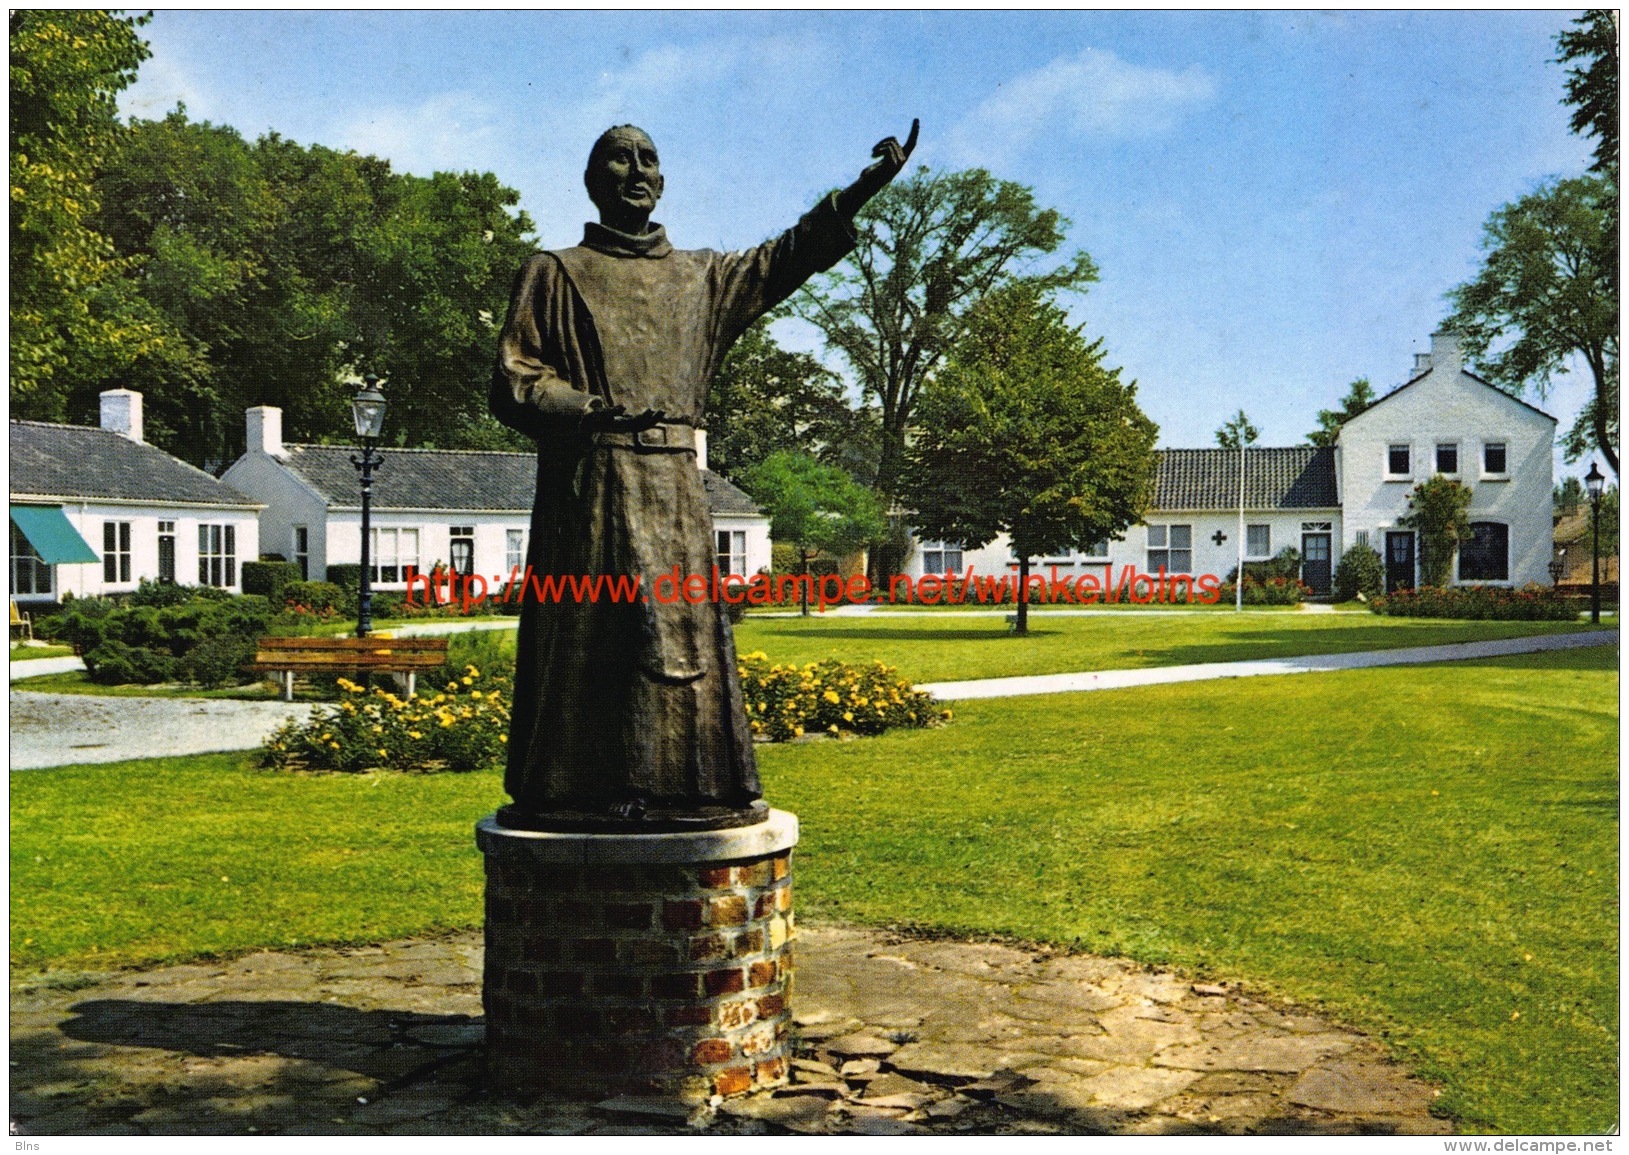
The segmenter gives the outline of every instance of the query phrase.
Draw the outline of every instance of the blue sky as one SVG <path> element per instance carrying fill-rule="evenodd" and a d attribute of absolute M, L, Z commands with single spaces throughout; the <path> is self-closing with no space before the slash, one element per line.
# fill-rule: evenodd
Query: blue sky
<path fill-rule="evenodd" d="M 1166 447 L 1211 445 L 1214 428 L 1242 405 L 1271 444 L 1297 444 L 1355 376 L 1395 386 L 1446 312 L 1443 293 L 1476 272 L 1483 221 L 1497 206 L 1589 163 L 1590 143 L 1569 133 L 1553 39 L 1575 12 L 553 13 L 160 11 L 144 30 L 154 53 L 122 103 L 126 113 L 156 117 L 183 100 L 194 118 L 382 155 L 403 171 L 489 169 L 520 192 L 545 248 L 573 244 L 591 211 L 579 178 L 593 136 L 614 122 L 645 126 L 661 148 L 668 192 L 657 215 L 681 247 L 743 248 L 789 225 L 822 191 L 852 179 L 878 138 L 924 122 L 915 164 L 982 168 L 1034 187 L 1040 200 L 1071 218 L 1070 242 L 1095 258 L 1103 279 L 1070 308 L 1133 379 Z M 1587 373 L 1564 378 L 1541 405 L 1568 426 L 1588 392 Z M 816 348 L 811 333 L 784 328 L 786 344 Z"/>

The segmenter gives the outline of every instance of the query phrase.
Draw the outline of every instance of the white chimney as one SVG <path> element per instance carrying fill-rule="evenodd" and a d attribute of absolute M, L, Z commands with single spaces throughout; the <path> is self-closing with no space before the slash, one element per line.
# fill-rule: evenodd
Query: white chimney
<path fill-rule="evenodd" d="M 138 443 L 143 441 L 143 426 L 142 393 L 122 388 L 105 391 L 100 394 L 100 425 L 102 429 L 116 433 Z"/>
<path fill-rule="evenodd" d="M 258 406 L 246 409 L 246 447 L 249 452 L 275 456 L 284 456 L 281 408 L 271 406 Z"/>
<path fill-rule="evenodd" d="M 696 456 L 698 469 L 705 470 L 709 469 L 708 460 L 708 435 L 706 429 L 696 428 L 695 433 Z"/>
<path fill-rule="evenodd" d="M 1414 365 L 1410 375 L 1410 379 L 1417 377 L 1430 368 L 1432 364 L 1432 357 L 1430 353 L 1414 353 Z"/>
<path fill-rule="evenodd" d="M 1455 376 L 1462 370 L 1462 355 L 1459 334 L 1449 331 L 1440 331 L 1432 334 L 1432 342 L 1431 361 L 1434 368 L 1442 369 Z"/>

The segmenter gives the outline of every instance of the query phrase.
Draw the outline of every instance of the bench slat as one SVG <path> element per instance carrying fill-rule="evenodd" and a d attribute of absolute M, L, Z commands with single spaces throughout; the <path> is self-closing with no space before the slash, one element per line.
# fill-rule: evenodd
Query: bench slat
<path fill-rule="evenodd" d="M 381 650 L 386 649 L 402 651 L 445 651 L 450 643 L 447 637 L 367 638 L 343 637 L 263 637 L 258 644 L 260 649 L 339 650 Z"/>
<path fill-rule="evenodd" d="M 259 656 L 248 668 L 259 670 L 332 670 L 362 669 L 434 670 L 442 668 L 445 663 L 429 655 L 334 655 L 330 656 L 306 655 L 304 656 L 283 658 Z"/>

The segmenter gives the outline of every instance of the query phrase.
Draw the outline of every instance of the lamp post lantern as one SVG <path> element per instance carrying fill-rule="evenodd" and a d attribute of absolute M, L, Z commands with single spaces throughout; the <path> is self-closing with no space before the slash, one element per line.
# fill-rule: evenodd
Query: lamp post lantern
<path fill-rule="evenodd" d="M 1596 463 L 1592 461 L 1591 469 L 1584 479 L 1592 511 L 1592 569 L 1591 622 L 1597 624 L 1600 620 L 1600 572 L 1599 549 L 1599 515 L 1605 477 L 1599 471 Z"/>
<path fill-rule="evenodd" d="M 360 473 L 361 495 L 361 538 L 358 617 L 356 637 L 367 637 L 371 628 L 371 492 L 374 472 L 384 459 L 374 450 L 383 426 L 387 403 L 379 388 L 379 378 L 371 373 L 364 376 L 364 387 L 352 400 L 354 428 L 362 446 L 361 456 L 352 455 L 351 461 Z"/>
<path fill-rule="evenodd" d="M 1566 570 L 1566 546 L 1557 547 L 1555 558 L 1549 564 L 1548 569 L 1554 585 L 1559 585 L 1560 581 Z"/>

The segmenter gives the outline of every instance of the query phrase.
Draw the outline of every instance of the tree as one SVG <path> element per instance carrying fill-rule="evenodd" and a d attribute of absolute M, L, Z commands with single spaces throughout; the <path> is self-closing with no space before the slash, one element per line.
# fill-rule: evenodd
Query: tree
<path fill-rule="evenodd" d="M 1239 449 L 1256 443 L 1259 437 L 1259 431 L 1251 422 L 1241 407 L 1234 416 L 1215 431 L 1216 444 L 1225 449 Z"/>
<path fill-rule="evenodd" d="M 781 449 L 741 474 L 739 483 L 771 516 L 771 535 L 775 540 L 792 544 L 798 551 L 801 574 L 807 579 L 812 559 L 823 554 L 837 558 L 878 540 L 885 527 L 877 496 L 840 469 L 820 462 L 805 452 Z M 808 615 L 808 581 L 803 582 L 802 612 Z"/>
<path fill-rule="evenodd" d="M 1580 62 L 1580 66 L 1569 69 L 1566 82 L 1567 102 L 1575 106 L 1570 125 L 1575 134 L 1596 136 L 1597 140 L 1593 170 L 1609 177 L 1616 183 L 1619 161 L 1619 73 L 1617 13 L 1610 10 L 1590 10 L 1574 21 L 1573 29 L 1557 36 L 1558 63 Z"/>
<path fill-rule="evenodd" d="M 1135 383 L 1121 382 L 1119 369 L 1104 366 L 1102 340 L 1088 342 L 1038 284 L 1020 282 L 988 294 L 973 311 L 945 366 L 921 395 L 918 433 L 908 461 L 904 487 L 918 534 L 979 548 L 1005 531 L 1019 560 L 1018 634 L 1027 633 L 1027 581 L 1032 558 L 1115 537 L 1140 518 L 1152 493 L 1157 427 L 1137 408 Z"/>
<path fill-rule="evenodd" d="M 782 349 L 768 329 L 769 317 L 750 327 L 729 352 L 710 387 L 708 404 L 709 460 L 712 468 L 731 477 L 758 465 L 775 451 L 797 447 L 828 463 L 851 467 L 855 438 L 867 441 L 864 417 L 846 403 L 842 380 L 809 354 Z"/>
<path fill-rule="evenodd" d="M 1587 176 L 1547 183 L 1533 193 L 1496 211 L 1485 226 L 1483 246 L 1488 253 L 1478 277 L 1450 291 L 1453 310 L 1443 327 L 1457 330 L 1479 369 L 1495 384 L 1517 395 L 1532 386 L 1541 398 L 1547 395 L 1551 379 L 1575 354 L 1586 363 L 1594 381 L 1593 398 L 1564 442 L 1570 455 L 1592 444 L 1618 472 L 1619 305 L 1616 284 L 1616 185 L 1602 177 Z"/>
<path fill-rule="evenodd" d="M 1375 393 L 1368 378 L 1357 378 L 1351 383 L 1345 396 L 1340 401 L 1338 410 L 1320 410 L 1317 414 L 1318 428 L 1308 435 L 1308 441 L 1315 447 L 1333 447 L 1337 442 L 1341 426 L 1371 406 L 1375 399 Z"/>
<path fill-rule="evenodd" d="M 132 82 L 149 49 L 135 31 L 147 18 L 120 17 L 96 10 L 23 10 L 10 13 L 10 364 L 13 416 L 61 421 L 70 416 L 68 397 L 78 384 L 114 379 L 141 357 L 185 357 L 184 345 L 135 291 L 132 262 L 118 259 L 107 238 L 93 224 L 98 204 L 93 177 L 120 135 L 115 97 Z"/>
<path fill-rule="evenodd" d="M 793 301 L 796 314 L 815 325 L 851 366 L 866 397 L 877 400 L 881 426 L 874 474 L 876 487 L 886 502 L 897 496 L 907 437 L 923 386 L 960 335 L 970 311 L 989 293 L 1005 285 L 1024 284 L 1041 291 L 1082 288 L 1097 278 L 1097 268 L 1083 251 L 1054 268 L 1031 272 L 1034 262 L 1062 246 L 1068 221 L 1055 210 L 1037 207 L 1032 190 L 1013 182 L 998 180 L 982 169 L 936 174 L 923 167 L 912 178 L 892 183 L 866 205 L 857 218 L 858 246 L 838 267 L 811 282 Z M 896 560 L 873 556 L 883 572 Z"/>
<path fill-rule="evenodd" d="M 1421 572 L 1426 586 L 1441 588 L 1448 584 L 1452 574 L 1454 558 L 1460 544 L 1470 539 L 1471 531 L 1468 514 L 1472 498 L 1471 490 L 1439 473 L 1414 487 L 1409 496 L 1409 511 L 1397 523 L 1418 532 L 1421 546 Z"/>

